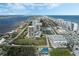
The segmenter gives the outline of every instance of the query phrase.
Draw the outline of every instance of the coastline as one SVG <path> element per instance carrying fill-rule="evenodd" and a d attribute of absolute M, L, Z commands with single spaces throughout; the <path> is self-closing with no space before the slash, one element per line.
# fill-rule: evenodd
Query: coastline
<path fill-rule="evenodd" d="M 1 21 L 0 24 L 6 24 L 8 22 L 9 24 L 10 22 L 15 22 L 15 23 L 13 23 L 13 24 L 11 23 L 11 25 L 10 24 L 8 26 L 10 25 L 10 28 L 9 28 L 6 26 L 7 28 L 4 27 L 4 29 L 2 28 L 1 29 L 3 33 L 0 32 L 0 34 L 4 34 L 13 30 L 15 30 L 18 27 L 18 25 L 20 25 L 20 24 L 22 21 L 26 21 L 30 16 L 24 16 L 24 15 L 21 15 L 23 19 L 20 19 L 21 17 L 20 16 L 16 16 L 17 18 L 11 16 L 8 16 L 10 18 L 11 17 L 12 18 L 12 21 L 11 21 L 11 19 L 9 20 L 5 18 L 3 19 L 4 21 Z M 75 22 L 77 22 L 79 24 L 79 21 L 77 20 L 78 18 L 77 19 L 74 19 L 74 18 L 76 18 L 77 16 L 74 16 L 72 17 L 71 15 L 69 19 L 66 20 L 66 19 L 64 19 L 65 18 L 67 17 L 67 14 L 66 17 L 65 16 L 59 16 L 59 15 L 48 15 L 48 17 L 50 17 L 50 18 L 55 18 L 55 19 L 58 19 L 59 18 L 59 19 L 64 19 L 64 21 L 70 21 L 73 22 L 73 20 L 71 19 L 70 18 L 73 18 Z M 19 21 L 19 19 L 21 20 Z M 6 16 L 7 17 L 7 15 Z M 63 18 L 63 17 L 65 17 Z M 14 21 L 14 20 L 16 20 Z M 8 21 L 6 22 L 6 21 Z M 3 16 L 2 16 L 3 17 Z M 69 16 L 68 16 L 69 17 Z M 20 18 L 19 18 L 20 17 Z M 24 17 L 24 18 L 23 18 Z M 72 21 L 71 20 L 72 20 Z M 2 26 L 2 25 L 1 26 Z M 6 30 L 6 31 L 5 31 Z"/>

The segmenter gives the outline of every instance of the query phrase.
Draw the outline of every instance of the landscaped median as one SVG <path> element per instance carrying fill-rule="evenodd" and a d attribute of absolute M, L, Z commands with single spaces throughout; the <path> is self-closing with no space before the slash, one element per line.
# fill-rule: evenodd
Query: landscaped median
<path fill-rule="evenodd" d="M 57 49 L 52 49 L 50 52 L 50 56 L 72 56 L 71 51 L 69 49 L 61 48 L 55 48 Z"/>

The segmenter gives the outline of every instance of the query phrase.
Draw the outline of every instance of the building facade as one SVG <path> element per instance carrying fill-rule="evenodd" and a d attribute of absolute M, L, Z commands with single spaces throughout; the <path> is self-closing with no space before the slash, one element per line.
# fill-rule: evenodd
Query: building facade
<path fill-rule="evenodd" d="M 33 37 L 34 37 L 34 26 L 28 26 L 28 38 Z"/>

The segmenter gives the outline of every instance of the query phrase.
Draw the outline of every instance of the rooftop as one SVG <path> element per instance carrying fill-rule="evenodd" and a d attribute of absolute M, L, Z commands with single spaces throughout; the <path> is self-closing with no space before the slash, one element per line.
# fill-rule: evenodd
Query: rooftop
<path fill-rule="evenodd" d="M 64 37 L 61 35 L 50 35 L 51 39 L 50 37 L 51 41 L 53 39 L 55 41 L 66 41 L 65 37 Z"/>

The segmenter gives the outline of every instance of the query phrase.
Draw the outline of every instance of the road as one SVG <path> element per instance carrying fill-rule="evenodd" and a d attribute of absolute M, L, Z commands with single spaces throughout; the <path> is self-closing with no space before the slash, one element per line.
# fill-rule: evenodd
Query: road
<path fill-rule="evenodd" d="M 46 35 L 47 47 L 51 47 L 49 45 L 48 37 L 47 36 L 49 35 Z"/>
<path fill-rule="evenodd" d="M 12 39 L 8 42 L 7 43 L 7 44 L 11 43 L 15 40 L 26 30 L 27 26 L 16 36 L 16 37 Z"/>
<path fill-rule="evenodd" d="M 49 47 L 46 45 L 40 46 L 34 45 L 0 45 L 1 46 L 13 47 L 33 47 L 42 48 Z"/>

